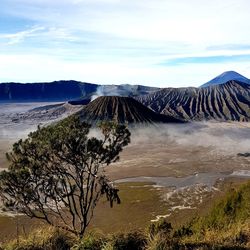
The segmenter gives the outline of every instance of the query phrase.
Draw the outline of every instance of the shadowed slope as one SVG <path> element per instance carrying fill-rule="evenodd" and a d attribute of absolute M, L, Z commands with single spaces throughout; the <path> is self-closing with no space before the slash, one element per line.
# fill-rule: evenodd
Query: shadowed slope
<path fill-rule="evenodd" d="M 167 115 L 171 115 L 179 119 L 194 120 L 208 120 L 212 119 L 225 121 L 229 120 L 236 121 L 250 121 L 250 85 L 236 81 L 231 81 L 220 85 L 211 86 L 204 88 L 167 88 L 145 96 L 138 97 L 137 99 L 143 104 L 156 112 Z"/>
<path fill-rule="evenodd" d="M 105 96 L 101 96 L 103 97 L 99 97 L 84 107 L 78 114 L 80 115 L 81 119 L 87 122 L 92 123 L 97 123 L 100 121 L 114 121 L 120 123 L 154 123 L 177 122 L 181 122 L 180 120 L 175 118 L 171 116 L 166 116 L 156 113 L 143 105 L 134 99 L 129 97 Z"/>

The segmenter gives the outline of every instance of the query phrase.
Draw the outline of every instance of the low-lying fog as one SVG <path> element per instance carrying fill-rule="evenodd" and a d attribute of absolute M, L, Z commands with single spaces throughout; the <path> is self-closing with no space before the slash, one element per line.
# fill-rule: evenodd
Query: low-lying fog
<path fill-rule="evenodd" d="M 29 120 L 21 121 L 15 121 L 15 119 L 18 115 L 23 114 L 28 111 L 34 108 L 46 105 L 52 103 L 0 103 L 0 168 L 4 168 L 8 166 L 5 157 L 6 151 L 10 149 L 13 143 L 18 140 L 27 136 L 30 132 L 35 130 L 40 123 L 40 121 Z M 41 121 L 42 123 L 46 123 L 48 121 Z"/>
<path fill-rule="evenodd" d="M 156 188 L 161 187 L 164 191 L 161 199 L 166 200 L 169 208 L 163 217 L 169 216 L 177 209 L 193 209 L 216 190 L 216 182 L 227 177 L 250 177 L 250 157 L 239 156 L 238 153 L 245 153 L 250 152 L 250 123 L 234 122 L 195 122 L 185 124 L 171 124 L 152 126 L 149 127 L 141 126 L 130 128 L 131 134 L 131 143 L 123 151 L 120 155 L 120 161 L 117 162 L 106 168 L 106 172 L 110 179 L 119 182 L 150 182 L 154 183 Z M 0 168 L 6 168 L 5 152 L 10 149 L 12 144 L 19 139 L 27 136 L 29 132 L 35 129 L 39 123 L 46 123 L 49 121 L 29 120 L 20 120 L 17 122 L 12 122 L 16 115 L 42 105 L 40 103 L 25 104 L 0 104 Z M 89 136 L 100 136 L 100 132 L 93 128 Z"/>
<path fill-rule="evenodd" d="M 131 129 L 132 136 L 131 144 L 121 153 L 121 161 L 115 164 L 108 169 L 110 176 L 115 179 L 127 177 L 148 176 L 182 176 L 192 174 L 199 172 L 231 172 L 235 170 L 250 170 L 250 158 L 238 156 L 238 153 L 243 153 L 250 152 L 250 123 L 230 122 L 194 122 L 186 124 L 173 124 L 161 125 L 154 127 L 139 127 Z"/>
<path fill-rule="evenodd" d="M 250 158 L 236 155 L 240 153 L 250 152 L 250 123 L 234 122 L 194 122 L 186 124 L 170 124 L 146 127 L 144 126 L 138 126 L 130 129 L 132 134 L 131 139 L 131 144 L 122 151 L 120 161 L 107 168 L 107 172 L 112 179 L 117 179 L 129 177 L 148 176 L 183 176 L 200 172 L 228 172 L 236 170 L 250 170 Z M 10 149 L 11 145 L 20 138 L 26 137 L 29 132 L 35 129 L 40 122 L 45 123 L 48 121 L 29 120 L 14 122 L 12 120 L 16 113 L 23 113 L 31 109 L 43 105 L 47 105 L 44 103 L 22 103 L 20 104 L 0 104 L 0 167 L 6 167 L 5 152 Z M 92 137 L 98 135 L 94 129 L 91 133 Z"/>
<path fill-rule="evenodd" d="M 250 123 L 234 122 L 191 122 L 193 123 L 181 124 L 176 124 L 158 125 L 157 127 L 145 128 L 136 128 L 131 130 L 132 134 L 132 142 L 138 145 L 146 143 L 152 143 L 157 142 L 169 147 L 173 144 L 176 144 L 185 147 L 203 147 L 208 148 L 216 153 L 220 152 L 226 154 L 236 154 L 240 152 L 250 152 Z"/>

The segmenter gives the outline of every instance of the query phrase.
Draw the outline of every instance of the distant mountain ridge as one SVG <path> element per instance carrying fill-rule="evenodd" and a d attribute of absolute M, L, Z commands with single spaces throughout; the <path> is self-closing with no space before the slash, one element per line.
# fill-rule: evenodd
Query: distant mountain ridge
<path fill-rule="evenodd" d="M 200 86 L 201 87 L 207 87 L 209 86 L 223 84 L 229 81 L 233 81 L 231 80 L 237 81 L 248 84 L 250 84 L 250 79 L 249 79 L 242 75 L 234 71 L 227 71 L 214 78 L 208 82 Z"/>
<path fill-rule="evenodd" d="M 26 102 L 61 101 L 69 101 L 83 99 L 91 99 L 92 96 L 107 95 L 135 96 L 140 95 L 147 94 L 151 92 L 160 89 L 158 88 L 150 87 L 139 85 L 100 85 L 70 80 L 68 81 L 58 81 L 43 83 L 0 83 L 0 102 Z"/>
<path fill-rule="evenodd" d="M 211 120 L 211 119 L 223 121 L 250 121 L 250 85 L 239 81 L 230 81 L 224 84 L 213 85 L 203 88 L 196 88 L 192 87 L 186 88 L 166 88 L 147 95 L 136 98 L 139 101 L 156 112 L 167 115 L 171 115 L 180 119 L 201 121 L 199 120 Z"/>
<path fill-rule="evenodd" d="M 48 83 L 28 83 L 24 84 L 18 83 L 4 83 L 0 84 L 0 101 L 5 101 L 14 102 L 21 101 L 19 102 L 42 101 L 66 101 L 79 98 L 83 96 L 87 96 L 96 91 L 98 85 L 94 84 L 84 83 L 79 82 L 70 80 L 71 81 L 56 81 Z"/>
<path fill-rule="evenodd" d="M 6 83 L 0 84 L 0 102 L 27 102 L 58 101 L 63 102 L 67 101 L 73 105 L 83 105 L 82 116 L 91 123 L 100 120 L 112 119 L 122 123 L 126 122 L 131 123 L 151 121 L 152 122 L 158 121 L 162 122 L 169 118 L 179 120 L 193 120 L 197 121 L 206 120 L 235 121 L 250 121 L 250 80 L 234 71 L 227 71 L 198 88 L 193 87 L 181 88 L 166 88 L 162 89 L 140 85 L 102 85 L 73 81 L 59 81 L 48 83 L 21 84 L 15 83 Z M 130 99 L 123 99 L 119 96 L 134 98 L 147 107 L 141 106 L 136 102 Z M 64 112 L 62 108 L 58 111 L 53 109 L 48 111 L 50 115 Z M 38 115 L 32 113 L 29 117 L 33 115 Z M 144 111 L 147 116 L 144 117 Z M 163 115 L 167 116 L 163 119 Z"/>

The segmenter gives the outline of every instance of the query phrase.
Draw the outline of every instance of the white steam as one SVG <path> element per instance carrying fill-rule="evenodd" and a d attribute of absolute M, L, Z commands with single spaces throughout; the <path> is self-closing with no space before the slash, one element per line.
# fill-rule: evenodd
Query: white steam
<path fill-rule="evenodd" d="M 138 86 L 136 85 L 131 85 L 126 84 L 122 85 L 102 85 L 98 87 L 94 95 L 92 95 L 91 100 L 92 101 L 101 96 L 129 96 L 135 94 L 138 90 Z"/>

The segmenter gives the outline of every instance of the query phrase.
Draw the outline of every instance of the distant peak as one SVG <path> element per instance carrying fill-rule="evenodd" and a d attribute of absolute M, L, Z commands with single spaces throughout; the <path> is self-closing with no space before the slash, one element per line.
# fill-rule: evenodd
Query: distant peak
<path fill-rule="evenodd" d="M 226 75 L 233 76 L 239 76 L 244 77 L 244 76 L 235 71 L 226 71 L 219 75 L 220 76 L 228 76 Z"/>
<path fill-rule="evenodd" d="M 235 71 L 226 71 L 211 80 L 208 82 L 200 86 L 203 87 L 207 87 L 209 86 L 223 84 L 229 81 L 235 80 L 248 84 L 250 84 L 250 80 L 242 75 Z"/>

